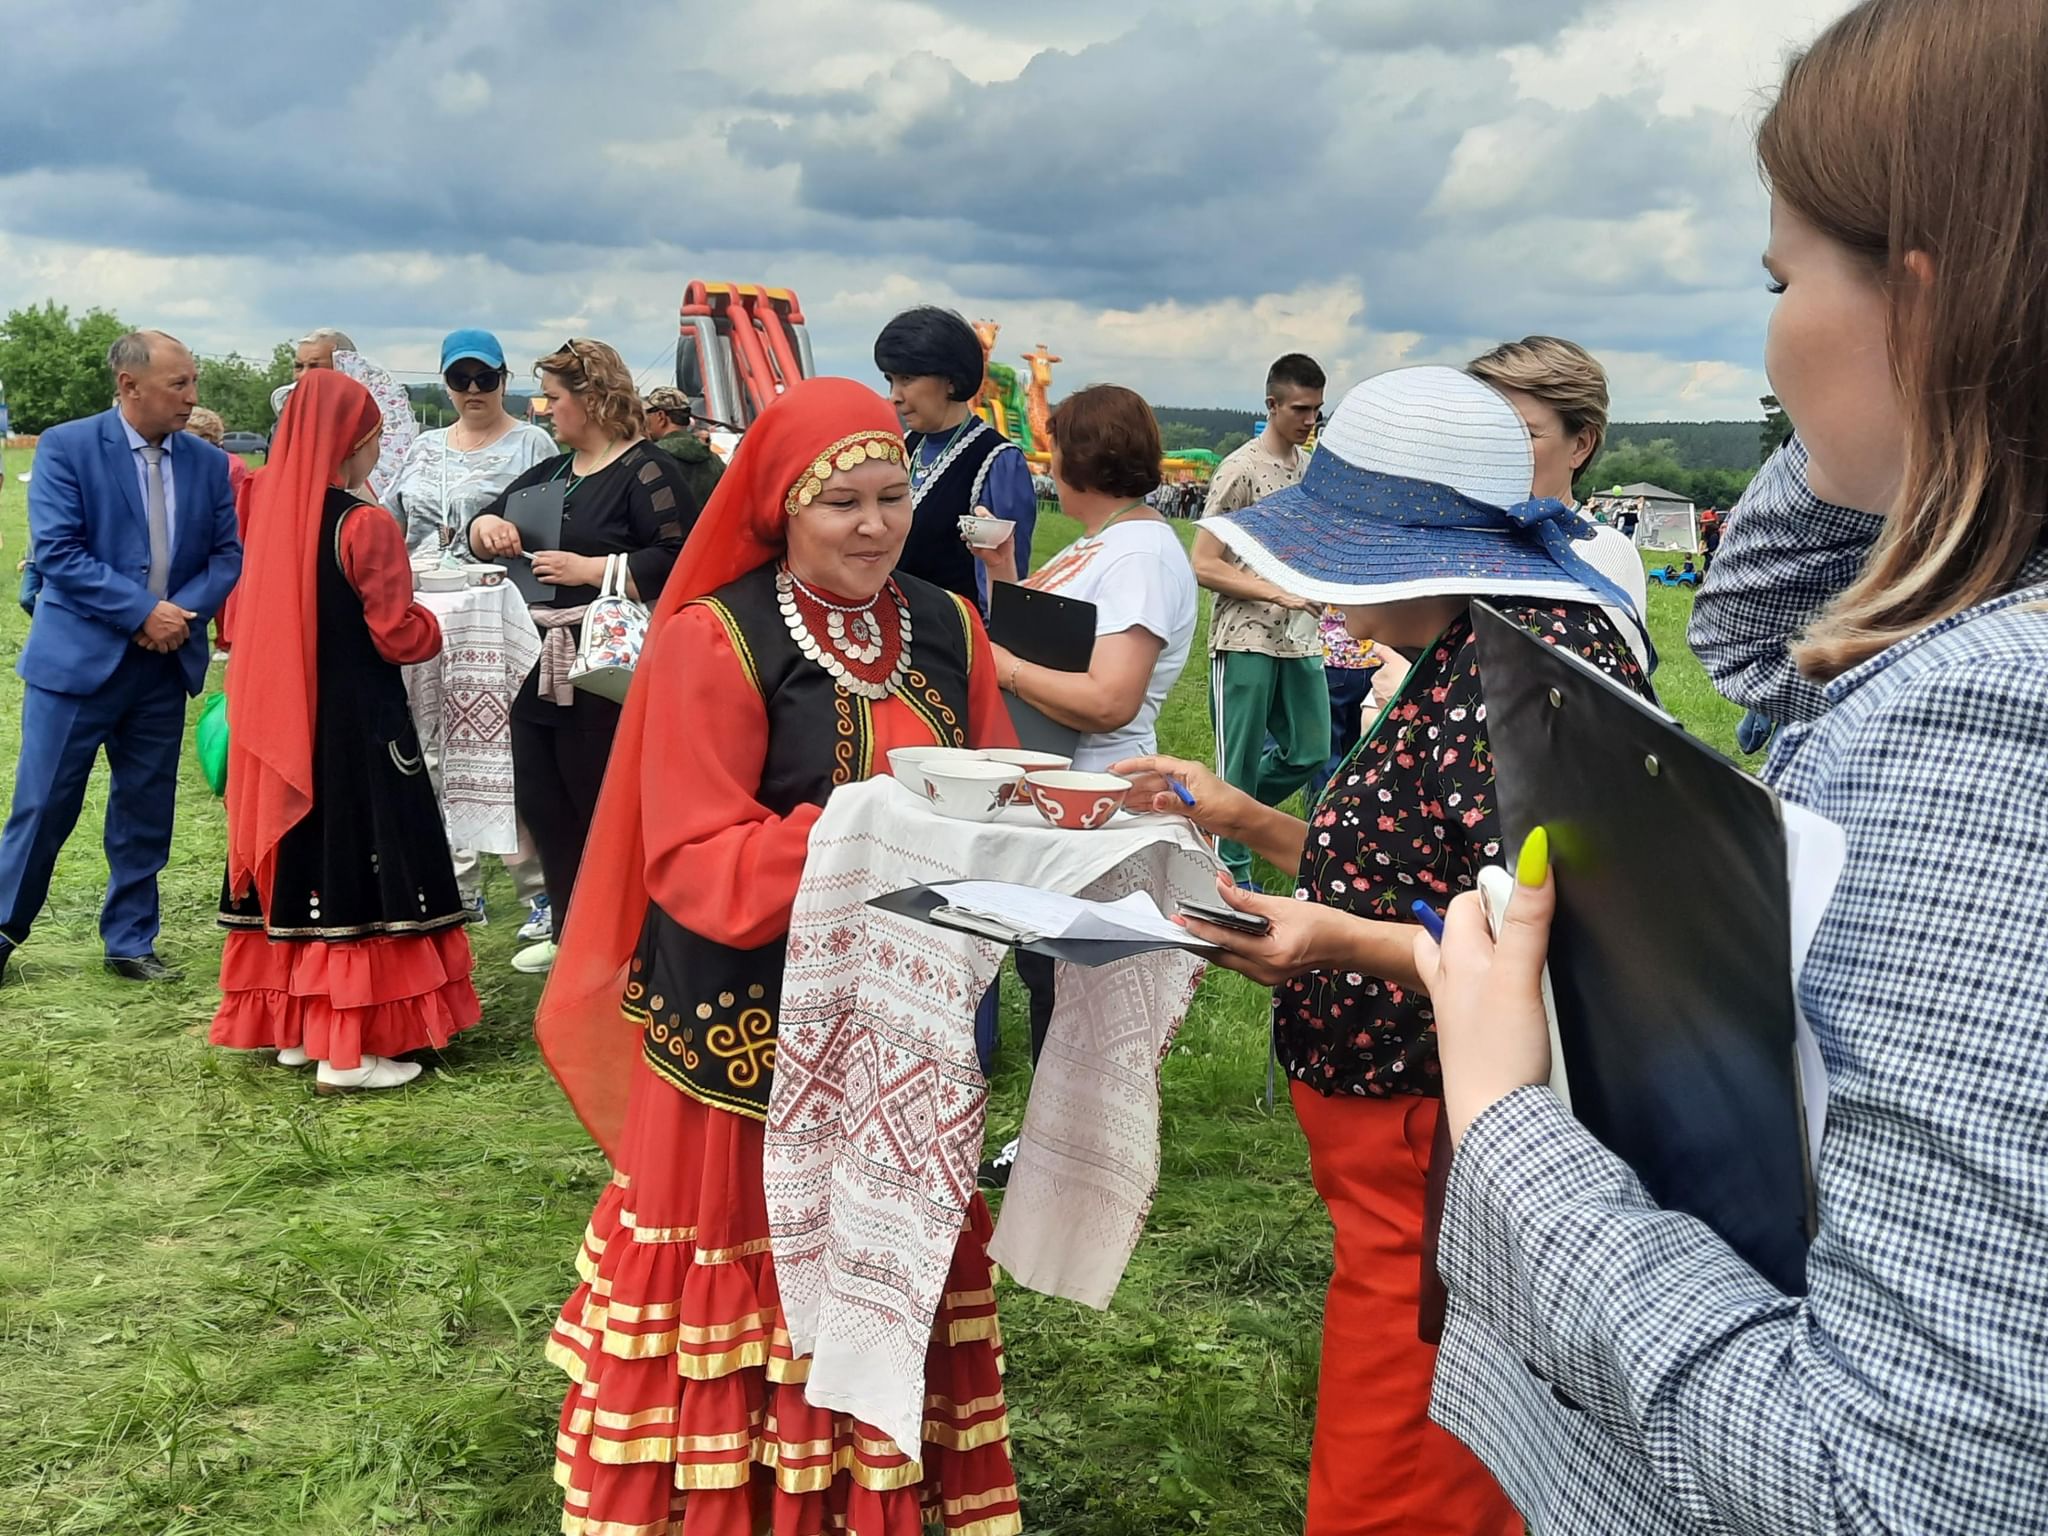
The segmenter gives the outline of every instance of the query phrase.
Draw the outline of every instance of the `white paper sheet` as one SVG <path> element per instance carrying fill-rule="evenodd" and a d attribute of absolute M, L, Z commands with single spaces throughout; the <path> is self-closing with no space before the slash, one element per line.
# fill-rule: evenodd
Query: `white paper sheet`
<path fill-rule="evenodd" d="M 1134 892 L 1114 902 L 1100 902 L 1019 884 L 988 881 L 965 881 L 934 887 L 951 905 L 998 920 L 1041 937 L 1095 941 L 1161 940 L 1183 946 L 1192 941 L 1188 931 L 1164 917 L 1145 892 Z"/>
<path fill-rule="evenodd" d="M 1572 1103 L 1549 970 L 1546 963 L 1542 973 L 1540 988 L 1548 1029 L 1551 1066 L 1549 1086 L 1568 1112 Z M 1501 865 L 1487 865 L 1479 871 L 1477 882 L 1493 938 L 1498 942 L 1515 886 L 1515 878 Z"/>
<path fill-rule="evenodd" d="M 1795 1009 L 1795 1047 L 1806 1126 L 1809 1173 L 1816 1173 L 1827 1108 L 1827 1071 L 1811 1027 L 1798 1003 L 1798 982 L 1811 944 L 1846 863 L 1846 840 L 1842 829 L 1833 822 L 1789 801 L 1782 801 L 1790 891 L 1791 954 Z"/>

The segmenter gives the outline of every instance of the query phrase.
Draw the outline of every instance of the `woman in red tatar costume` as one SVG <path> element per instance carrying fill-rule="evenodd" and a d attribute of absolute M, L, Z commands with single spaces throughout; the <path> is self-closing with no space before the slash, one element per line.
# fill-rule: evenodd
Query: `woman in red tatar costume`
<path fill-rule="evenodd" d="M 625 711 L 574 904 L 537 1024 L 544 1055 L 616 1170 L 592 1218 L 578 1263 L 583 1282 L 566 1302 L 547 1352 L 571 1377 L 556 1447 L 568 1536 L 918 1536 L 929 1519 L 956 1536 L 1007 1536 L 1021 1529 L 1002 1390 L 985 1204 L 976 1196 L 934 1326 L 923 1446 L 901 1448 L 870 1426 L 805 1403 L 806 1360 L 792 1359 L 778 1299 L 761 1174 L 770 1075 L 717 1055 L 719 1038 L 771 1029 L 779 1006 L 785 938 L 811 831 L 833 786 L 884 770 L 891 747 L 1014 744 L 977 612 L 950 592 L 892 572 L 912 521 L 910 486 L 895 415 L 879 396 L 846 379 L 798 382 L 751 427 L 685 548 L 662 596 Z"/>
<path fill-rule="evenodd" d="M 424 770 L 399 667 L 436 655 L 442 640 L 434 615 L 414 602 L 408 553 L 393 516 L 347 491 L 377 459 L 383 419 L 369 391 L 339 373 L 322 370 L 300 381 L 283 411 L 270 462 L 248 487 L 250 518 L 235 633 L 244 641 L 229 660 L 228 865 L 219 919 L 228 930 L 221 970 L 223 997 L 209 1037 L 213 1044 L 243 1049 L 276 1048 L 281 1066 L 316 1062 L 322 1092 L 396 1087 L 417 1076 L 420 1066 L 393 1058 L 445 1041 L 480 1018 L 464 918 L 435 795 Z"/>

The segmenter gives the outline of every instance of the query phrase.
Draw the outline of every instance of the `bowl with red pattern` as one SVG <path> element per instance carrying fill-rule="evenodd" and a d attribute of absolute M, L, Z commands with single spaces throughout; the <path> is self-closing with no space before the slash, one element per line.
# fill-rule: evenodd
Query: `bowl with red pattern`
<path fill-rule="evenodd" d="M 1064 769 L 1032 771 L 1024 775 L 1025 790 L 1044 819 L 1054 827 L 1081 830 L 1096 830 L 1109 823 L 1131 790 L 1130 781 L 1111 774 Z"/>

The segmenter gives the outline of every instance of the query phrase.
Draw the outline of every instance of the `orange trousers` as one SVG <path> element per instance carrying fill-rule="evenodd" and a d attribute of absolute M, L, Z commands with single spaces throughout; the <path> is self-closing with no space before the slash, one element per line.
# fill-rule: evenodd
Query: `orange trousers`
<path fill-rule="evenodd" d="M 1307 1138 L 1314 1184 L 1330 1211 L 1335 1229 L 1335 1267 L 1327 1295 L 1316 1427 L 1310 1469 L 1306 1536 L 1522 1536 L 1523 1521 L 1480 1460 L 1427 1416 L 1437 1350 L 1417 1335 L 1426 1178 L 1440 1100 L 1410 1095 L 1384 1099 L 1323 1096 L 1295 1081 L 1291 1090 L 1296 1116 Z"/>

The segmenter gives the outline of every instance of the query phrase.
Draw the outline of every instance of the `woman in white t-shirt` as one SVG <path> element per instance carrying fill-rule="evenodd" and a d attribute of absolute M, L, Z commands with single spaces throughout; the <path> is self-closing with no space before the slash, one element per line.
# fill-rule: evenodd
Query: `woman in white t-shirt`
<path fill-rule="evenodd" d="M 1609 393 L 1607 376 L 1599 362 L 1576 342 L 1534 334 L 1519 341 L 1504 342 L 1470 362 L 1465 371 L 1496 388 L 1515 407 L 1529 433 L 1535 462 L 1533 496 L 1560 500 L 1575 508 L 1574 485 L 1601 450 L 1608 425 Z M 1632 538 L 1617 529 L 1599 524 L 1577 551 L 1582 559 L 1631 598 L 1633 609 L 1605 606 L 1605 611 L 1629 643 L 1646 675 L 1654 670 L 1656 658 L 1642 616 L 1647 614 L 1647 577 Z"/>
<path fill-rule="evenodd" d="M 1055 721 L 1083 733 L 1073 751 L 1075 769 L 1098 771 L 1123 758 L 1155 752 L 1158 712 L 1188 659 L 1198 611 L 1198 589 L 1186 551 L 1165 519 L 1144 500 L 1158 485 L 1162 449 L 1155 415 L 1142 397 L 1120 386 L 1096 384 L 1067 397 L 1050 416 L 1052 474 L 1062 510 L 1081 524 L 1085 533 L 1050 559 L 1022 584 L 1096 605 L 1096 636 L 1087 672 L 1063 672 L 1023 661 L 1001 645 L 991 645 L 999 686 Z M 1053 963 L 1019 951 L 1017 971 L 1028 992 L 1033 1062 L 1042 1050 L 1054 1005 Z M 1008 540 L 996 549 L 975 551 L 993 581 L 1015 581 L 1015 554 Z M 979 1170 L 983 1187 L 1004 1187 L 1018 1144 L 1013 1140 Z"/>
<path fill-rule="evenodd" d="M 1123 758 L 1156 751 L 1156 716 L 1188 658 L 1198 610 L 1197 588 L 1187 555 L 1166 520 L 1144 500 L 1159 484 L 1160 439 L 1153 411 L 1139 395 L 1117 385 L 1095 385 L 1069 396 L 1050 415 L 1052 471 L 1062 510 L 1081 524 L 1085 534 L 1050 559 L 1022 584 L 1092 603 L 1097 607 L 1096 640 L 1087 672 L 1060 672 L 1024 661 L 998 644 L 993 650 L 1000 687 L 1050 718 L 1083 733 L 1073 755 L 1076 769 L 1099 770 Z M 1008 542 L 994 549 L 976 551 L 994 581 L 1015 580 L 1015 555 Z"/>

